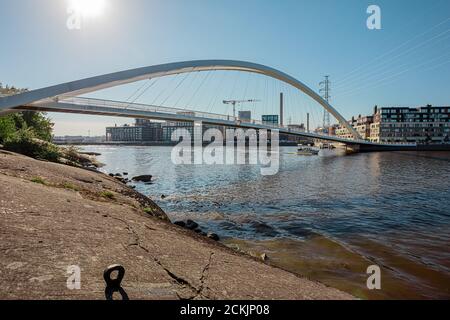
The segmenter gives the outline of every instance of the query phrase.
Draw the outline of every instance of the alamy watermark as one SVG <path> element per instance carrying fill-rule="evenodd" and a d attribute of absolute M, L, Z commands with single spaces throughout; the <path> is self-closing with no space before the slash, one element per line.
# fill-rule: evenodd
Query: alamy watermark
<path fill-rule="evenodd" d="M 69 30 L 79 30 L 82 28 L 82 24 L 87 21 L 87 19 L 96 17 L 101 15 L 105 9 L 106 4 L 105 0 L 67 0 L 67 16 L 66 25 Z"/>
<path fill-rule="evenodd" d="M 270 133 L 266 130 L 242 129 L 225 129 L 225 135 L 221 130 L 213 128 L 204 131 L 202 123 L 195 123 L 193 133 L 185 128 L 176 129 L 171 136 L 173 142 L 179 142 L 173 149 L 171 155 L 172 162 L 176 165 L 255 165 L 261 166 L 261 174 L 265 176 L 276 175 L 279 171 L 280 158 L 279 147 L 279 130 L 271 130 Z M 205 142 L 209 144 L 204 147 Z"/>
<path fill-rule="evenodd" d="M 67 267 L 67 272 L 68 276 L 66 284 L 68 289 L 71 290 L 80 290 L 81 288 L 81 269 L 78 265 L 72 265 Z"/>
<path fill-rule="evenodd" d="M 382 26 L 381 17 L 381 8 L 377 5 L 370 5 L 367 9 L 367 14 L 371 15 L 367 18 L 366 26 L 367 25 L 368 30 L 381 30 Z"/>
<path fill-rule="evenodd" d="M 381 269 L 379 266 L 375 265 L 370 265 L 367 270 L 367 274 L 370 275 L 367 281 L 367 288 L 370 290 L 381 290 Z"/>

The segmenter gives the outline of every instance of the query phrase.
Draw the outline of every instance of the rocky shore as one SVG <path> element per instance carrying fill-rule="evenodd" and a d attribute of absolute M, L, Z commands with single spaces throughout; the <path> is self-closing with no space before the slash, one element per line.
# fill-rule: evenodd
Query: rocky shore
<path fill-rule="evenodd" d="M 59 164 L 40 161 L 6 151 L 0 150 L 0 275 L 2 282 L 0 289 L 0 299 L 105 299 L 105 283 L 103 279 L 103 271 L 108 265 L 121 264 L 126 271 L 122 286 L 131 300 L 146 299 L 353 299 L 350 295 L 271 266 L 258 259 L 234 251 L 220 244 L 214 236 L 197 232 L 191 221 L 171 223 L 164 212 L 150 199 L 138 193 L 118 179 L 95 171 Z M 79 266 L 81 270 L 81 289 L 70 290 L 67 286 L 70 266 Z"/>

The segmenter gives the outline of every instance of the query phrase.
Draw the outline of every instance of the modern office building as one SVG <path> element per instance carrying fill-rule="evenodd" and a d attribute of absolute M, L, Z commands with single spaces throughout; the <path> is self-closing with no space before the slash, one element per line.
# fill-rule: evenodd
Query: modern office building
<path fill-rule="evenodd" d="M 264 124 L 271 126 L 278 126 L 279 124 L 279 116 L 277 115 L 264 115 L 263 114 L 262 119 L 263 124 Z"/>
<path fill-rule="evenodd" d="M 173 142 L 172 140 L 172 136 L 175 131 L 179 129 L 186 129 L 191 135 L 192 139 L 194 139 L 194 129 L 195 127 L 193 122 L 178 122 L 174 121 L 160 122 L 152 122 L 148 120 L 136 119 L 135 125 L 130 127 L 130 125 L 110 127 L 106 128 L 106 141 L 111 142 L 138 143 L 154 142 L 167 143 Z M 222 126 L 203 125 L 203 135 L 206 130 L 213 128 L 220 130 L 224 134 L 226 129 Z"/>
<path fill-rule="evenodd" d="M 303 124 L 289 124 L 288 127 L 289 130 L 294 131 L 303 132 L 307 131 L 305 129 L 305 125 Z"/>
<path fill-rule="evenodd" d="M 305 138 L 293 135 L 280 135 L 281 142 L 282 141 L 292 142 L 299 143 L 309 143 L 309 141 L 306 141 Z M 289 131 L 302 132 L 306 132 L 305 125 L 303 124 L 289 124 L 287 127 Z"/>
<path fill-rule="evenodd" d="M 239 111 L 238 116 L 239 120 L 244 121 L 251 121 L 251 111 Z"/>
<path fill-rule="evenodd" d="M 106 128 L 106 141 L 111 142 L 148 142 L 161 141 L 162 135 L 162 124 L 143 119 L 136 119 L 135 125 L 130 127 L 130 125 L 110 127 Z"/>
<path fill-rule="evenodd" d="M 186 129 L 190 134 L 192 138 L 192 136 L 194 132 L 194 124 L 191 122 L 167 122 L 162 125 L 162 138 L 161 140 L 165 142 L 171 142 L 172 140 L 172 136 L 175 131 L 179 129 Z"/>

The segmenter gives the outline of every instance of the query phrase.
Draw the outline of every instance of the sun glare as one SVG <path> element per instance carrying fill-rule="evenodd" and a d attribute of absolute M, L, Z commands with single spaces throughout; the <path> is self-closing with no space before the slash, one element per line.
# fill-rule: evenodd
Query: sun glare
<path fill-rule="evenodd" d="M 73 9 L 79 14 L 85 17 L 95 17 L 99 16 L 103 13 L 105 8 L 106 2 L 105 0 L 71 0 L 70 3 Z"/>

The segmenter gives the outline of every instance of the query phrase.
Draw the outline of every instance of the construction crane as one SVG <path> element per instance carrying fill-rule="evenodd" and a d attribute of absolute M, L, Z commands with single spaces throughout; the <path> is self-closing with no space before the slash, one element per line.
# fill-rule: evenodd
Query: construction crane
<path fill-rule="evenodd" d="M 224 99 L 223 104 L 229 105 L 233 105 L 233 117 L 236 118 L 236 105 L 244 104 L 245 103 L 249 103 L 260 102 L 260 100 L 251 99 L 249 100 L 225 100 Z"/>

